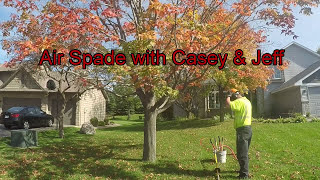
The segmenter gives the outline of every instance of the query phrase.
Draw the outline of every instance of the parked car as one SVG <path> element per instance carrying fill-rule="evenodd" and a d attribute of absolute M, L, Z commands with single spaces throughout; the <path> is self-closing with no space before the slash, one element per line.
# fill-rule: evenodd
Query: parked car
<path fill-rule="evenodd" d="M 54 121 L 54 119 L 52 115 L 47 114 L 39 108 L 37 107 L 12 107 L 6 111 L 1 113 L 1 118 L 5 127 L 9 130 L 12 126 L 16 126 L 20 128 L 27 129 L 31 128 L 32 127 L 42 127 L 46 126 L 49 127 L 53 125 Z"/>

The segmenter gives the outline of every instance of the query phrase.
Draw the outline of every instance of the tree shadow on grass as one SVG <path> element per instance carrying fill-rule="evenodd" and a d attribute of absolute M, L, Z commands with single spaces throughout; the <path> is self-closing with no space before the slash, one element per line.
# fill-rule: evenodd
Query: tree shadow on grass
<path fill-rule="evenodd" d="M 7 147 L 1 152 L 8 151 L 1 157 L 10 162 L 6 169 L 8 177 L 16 179 L 79 179 L 79 177 L 87 176 L 117 179 L 142 179 L 141 175 L 134 172 L 127 168 L 126 162 L 131 161 L 142 161 L 135 159 L 129 159 L 121 153 L 127 152 L 133 149 L 138 149 L 142 152 L 143 144 L 138 144 L 132 145 L 128 142 L 115 139 L 102 140 L 96 136 L 78 134 L 79 128 L 65 128 L 66 135 L 65 139 L 58 138 L 58 131 L 51 131 L 41 132 L 39 139 L 39 147 L 28 149 L 22 149 Z M 201 170 L 181 169 L 175 164 L 171 162 L 161 163 L 153 164 L 145 164 L 144 168 L 155 173 L 182 174 L 200 177 L 212 176 L 213 172 L 205 169 Z M 217 122 L 212 120 L 186 120 L 182 121 L 158 122 L 158 131 L 164 130 L 177 129 L 199 128 L 217 125 Z M 101 131 L 139 131 L 143 132 L 143 123 L 137 123 L 132 125 L 128 125 L 98 130 Z M 2 143 L 10 143 L 10 138 L 1 139 Z"/>
<path fill-rule="evenodd" d="M 168 162 L 159 162 L 155 164 L 145 164 L 143 167 L 144 171 L 151 172 L 152 172 L 155 174 L 168 174 L 180 176 L 185 175 L 197 177 L 206 177 L 211 176 L 213 175 L 213 171 L 207 170 L 194 170 L 179 168 L 179 167 L 178 163 Z"/>
<path fill-rule="evenodd" d="M 216 174 L 212 168 L 212 170 L 206 169 L 184 169 L 183 167 L 179 167 L 178 163 L 168 162 L 159 162 L 161 163 L 151 164 L 147 164 L 143 166 L 144 171 L 151 172 L 155 174 L 169 174 L 179 176 L 183 176 L 181 175 L 188 176 L 192 176 L 196 178 L 202 177 L 203 178 L 212 178 L 216 177 Z M 220 174 L 220 178 L 229 179 L 237 179 L 237 175 L 238 175 L 236 171 L 222 171 L 218 174 Z"/>
<path fill-rule="evenodd" d="M 141 179 L 138 175 L 131 171 L 125 170 L 125 166 L 120 164 L 122 160 L 120 152 L 124 152 L 134 148 L 141 148 L 142 144 L 131 145 L 126 142 L 113 141 L 101 143 L 94 142 L 94 138 L 85 135 L 81 136 L 76 132 L 67 134 L 64 140 L 58 139 L 62 142 L 56 142 L 55 139 L 51 141 L 50 140 L 52 138 L 56 138 L 54 134 L 48 133 L 43 133 L 42 141 L 47 140 L 51 142 L 44 143 L 40 147 L 28 149 L 19 149 L 20 153 L 11 153 L 5 156 L 6 159 L 11 162 L 10 167 L 7 169 L 9 177 L 16 179 L 68 179 L 66 178 L 74 179 L 76 175 L 116 179 Z M 110 159 L 118 159 L 119 164 L 114 161 L 110 161 Z"/>
<path fill-rule="evenodd" d="M 189 120 L 183 120 L 165 121 L 157 122 L 157 131 L 166 130 L 178 130 L 196 128 L 205 128 L 218 125 L 220 124 L 220 122 L 216 120 L 208 119 L 193 119 Z"/>
<path fill-rule="evenodd" d="M 11 145 L 11 138 L 9 137 L 4 137 L 6 138 L 2 138 L 1 141 L 3 144 L 7 145 Z"/>
<path fill-rule="evenodd" d="M 219 121 L 210 119 L 195 119 L 191 120 L 183 120 L 163 121 L 158 121 L 157 124 L 157 131 L 168 130 L 179 130 L 195 128 L 205 128 L 219 125 L 220 123 Z M 127 132 L 134 131 L 143 132 L 144 127 L 144 123 L 134 123 L 136 124 L 125 125 L 103 129 L 100 130 L 105 131 L 123 131 Z"/>
<path fill-rule="evenodd" d="M 98 129 L 101 131 L 117 131 L 132 132 L 143 132 L 144 127 L 143 123 L 135 123 L 137 124 L 123 125 L 115 127 L 106 128 L 102 129 Z"/>

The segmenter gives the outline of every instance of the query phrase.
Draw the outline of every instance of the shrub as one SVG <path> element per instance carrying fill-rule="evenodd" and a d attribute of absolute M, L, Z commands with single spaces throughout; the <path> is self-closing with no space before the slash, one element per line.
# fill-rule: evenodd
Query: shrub
<path fill-rule="evenodd" d="M 227 113 L 225 115 L 225 119 L 227 120 L 232 119 L 232 118 L 231 114 Z"/>
<path fill-rule="evenodd" d="M 278 124 L 279 123 L 282 123 L 284 119 L 284 118 L 281 117 L 277 119 Z"/>
<path fill-rule="evenodd" d="M 296 113 L 293 115 L 293 119 L 295 123 L 302 123 L 307 122 L 306 116 L 305 118 L 302 114 L 298 113 Z"/>
<path fill-rule="evenodd" d="M 312 122 L 320 122 L 320 119 L 319 119 L 315 117 L 313 117 L 311 121 Z"/>
<path fill-rule="evenodd" d="M 307 112 L 306 115 L 307 118 L 309 118 L 311 114 L 309 113 L 311 112 Z"/>
<path fill-rule="evenodd" d="M 157 121 L 160 121 L 158 122 L 162 121 L 166 121 L 166 118 L 161 114 L 160 113 L 157 117 Z"/>
<path fill-rule="evenodd" d="M 105 122 L 103 121 L 98 121 L 98 125 L 101 126 L 105 126 Z"/>
<path fill-rule="evenodd" d="M 99 122 L 97 118 L 98 117 L 94 117 L 90 119 L 90 123 L 95 127 L 97 127 Z"/>
<path fill-rule="evenodd" d="M 252 118 L 252 121 L 255 122 L 264 122 L 266 120 L 262 118 Z"/>
<path fill-rule="evenodd" d="M 277 119 L 264 119 L 262 118 L 254 119 L 252 120 L 256 122 L 269 123 L 303 123 L 307 122 L 307 118 L 301 114 L 299 113 L 293 113 L 295 114 L 291 114 L 291 117 L 285 118 L 280 117 Z M 318 120 L 314 119 L 314 122 L 320 121 L 320 120 Z"/>
<path fill-rule="evenodd" d="M 283 119 L 282 123 L 291 123 L 292 122 L 292 118 L 287 118 Z"/>
<path fill-rule="evenodd" d="M 220 116 L 218 115 L 216 115 L 211 118 L 214 120 L 220 120 Z"/>
<path fill-rule="evenodd" d="M 109 119 L 108 117 L 105 117 L 104 120 L 105 125 L 109 125 L 110 120 Z"/>
<path fill-rule="evenodd" d="M 189 120 L 196 119 L 196 115 L 195 117 L 194 113 L 191 113 L 188 117 Z"/>

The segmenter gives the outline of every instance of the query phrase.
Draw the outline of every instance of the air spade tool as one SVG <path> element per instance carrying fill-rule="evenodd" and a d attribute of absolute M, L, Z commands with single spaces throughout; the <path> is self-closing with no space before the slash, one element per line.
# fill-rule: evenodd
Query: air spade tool
<path fill-rule="evenodd" d="M 210 143 L 212 147 L 212 151 L 214 155 L 214 160 L 216 164 L 216 168 L 214 170 L 214 174 L 215 172 L 216 179 L 220 180 L 220 176 L 221 170 L 218 166 L 219 166 L 219 163 L 226 163 L 226 156 L 227 154 L 225 149 L 224 151 L 224 147 L 228 148 L 230 151 L 232 153 L 227 155 L 233 155 L 234 159 L 237 160 L 237 158 L 233 150 L 228 146 L 224 144 L 224 138 L 219 136 L 218 137 L 218 142 L 216 138 L 214 138 L 214 144 L 210 138 Z M 202 147 L 202 140 L 200 140 L 200 144 Z"/>

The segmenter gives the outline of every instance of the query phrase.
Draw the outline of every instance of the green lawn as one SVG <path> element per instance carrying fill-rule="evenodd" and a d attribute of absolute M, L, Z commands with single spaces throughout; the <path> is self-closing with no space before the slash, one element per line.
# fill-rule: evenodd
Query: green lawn
<path fill-rule="evenodd" d="M 158 122 L 157 130 L 157 163 L 146 163 L 141 161 L 143 146 L 143 123 L 136 115 L 129 122 L 124 118 L 116 118 L 115 122 L 123 126 L 106 129 L 97 130 L 97 134 L 93 136 L 79 134 L 77 128 L 66 128 L 66 139 L 60 140 L 56 131 L 44 132 L 39 134 L 39 147 L 30 149 L 11 148 L 8 144 L 11 140 L 7 138 L 0 139 L 0 179 L 111 179 L 213 179 L 213 171 L 215 167 L 210 150 L 209 138 L 219 135 L 225 137 L 226 144 L 235 149 L 235 131 L 230 120 L 222 123 L 212 120 L 193 120 Z M 320 123 L 280 124 L 253 123 L 253 138 L 250 153 L 250 168 L 253 179 L 318 179 L 320 175 Z M 222 172 L 222 179 L 233 179 L 237 176 L 238 164 L 232 157 L 228 155 L 226 164 L 220 165 Z M 203 146 L 200 146 L 200 139 L 203 139 Z"/>

